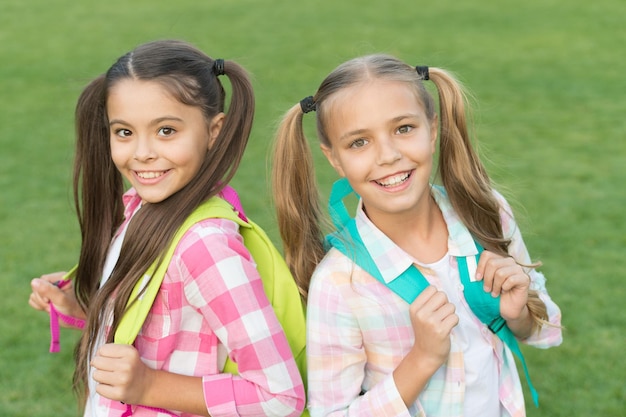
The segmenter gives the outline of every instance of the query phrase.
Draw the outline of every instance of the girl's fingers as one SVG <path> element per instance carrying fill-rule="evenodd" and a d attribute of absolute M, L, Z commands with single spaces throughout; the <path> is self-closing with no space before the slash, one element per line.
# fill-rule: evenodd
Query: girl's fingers
<path fill-rule="evenodd" d="M 492 296 L 497 296 L 505 290 L 512 288 L 515 284 L 515 281 L 511 281 L 515 277 L 522 273 L 521 268 L 516 264 L 511 265 L 507 264 L 504 264 L 495 271 L 491 291 Z"/>
<path fill-rule="evenodd" d="M 510 291 L 516 288 L 529 288 L 530 284 L 530 278 L 523 270 L 510 275 L 502 284 L 501 289 L 501 293 Z"/>
<path fill-rule="evenodd" d="M 491 289 L 494 273 L 497 267 L 495 263 L 500 259 L 502 259 L 502 257 L 486 250 L 481 253 L 477 267 L 475 277 L 477 281 L 483 280 L 483 286 L 485 287 L 485 291 L 489 292 Z"/>
<path fill-rule="evenodd" d="M 490 293 L 494 296 L 501 294 L 503 290 L 506 291 L 515 286 L 518 281 L 514 281 L 508 284 L 503 289 L 503 286 L 509 278 L 519 275 L 525 275 L 523 269 L 515 261 L 512 257 L 504 257 L 485 251 L 481 255 L 477 269 L 477 277 L 480 276 L 482 278 L 484 291 Z"/>
<path fill-rule="evenodd" d="M 442 322 L 442 326 L 450 332 L 458 323 L 459 321 L 459 317 L 453 311 L 453 313 L 445 317 L 445 318 Z"/>
<path fill-rule="evenodd" d="M 410 307 L 414 310 L 418 310 L 422 308 L 437 292 L 437 288 L 431 285 L 424 289 L 413 302 Z"/>

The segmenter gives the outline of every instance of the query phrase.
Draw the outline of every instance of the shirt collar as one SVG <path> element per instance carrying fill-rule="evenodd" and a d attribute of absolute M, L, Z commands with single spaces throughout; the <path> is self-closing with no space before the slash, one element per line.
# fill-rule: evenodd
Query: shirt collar
<path fill-rule="evenodd" d="M 127 221 L 137 209 L 141 202 L 141 198 L 137 192 L 134 188 L 131 188 L 125 192 L 122 197 L 124 206 L 125 208 L 124 213 L 124 217 Z"/>
<path fill-rule="evenodd" d="M 124 206 L 124 220 L 118 229 L 115 235 L 117 237 L 127 225 L 127 224 L 140 207 L 142 202 L 141 198 L 135 189 L 131 187 L 131 188 L 124 193 L 122 197 L 123 202 Z"/>
<path fill-rule="evenodd" d="M 372 223 L 363 210 L 362 200 L 359 202 L 355 218 L 357 228 L 364 244 L 379 270 L 383 278 L 387 283 L 398 277 L 414 263 L 415 259 L 399 247 L 379 229 Z M 448 229 L 448 252 L 452 257 L 476 255 L 478 251 L 473 238 L 454 210 L 443 187 L 437 186 L 432 186 L 431 193 L 442 213 Z"/>

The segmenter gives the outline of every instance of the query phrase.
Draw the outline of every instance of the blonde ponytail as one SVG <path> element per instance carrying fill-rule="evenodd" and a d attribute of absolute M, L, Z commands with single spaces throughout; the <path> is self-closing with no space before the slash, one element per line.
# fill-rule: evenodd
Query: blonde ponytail
<path fill-rule="evenodd" d="M 324 235 L 322 230 L 323 218 L 316 180 L 312 153 L 302 127 L 303 112 L 299 104 L 290 109 L 284 117 L 277 132 L 273 151 L 272 186 L 281 238 L 283 242 L 285 259 L 299 288 L 302 298 L 306 301 L 311 276 L 315 268 L 324 256 Z"/>
<path fill-rule="evenodd" d="M 500 214 L 501 208 L 493 192 L 491 183 L 485 168 L 474 149 L 469 136 L 466 107 L 467 98 L 462 86 L 448 71 L 430 67 L 428 75 L 438 89 L 440 108 L 440 138 L 439 169 L 442 182 L 457 213 L 470 232 L 486 249 L 507 257 L 510 239 L 504 239 Z M 537 291 L 529 289 L 527 305 L 533 321 L 533 331 L 537 331 L 544 324 L 548 323 L 548 316 L 545 304 L 540 298 Z M 523 266 L 535 268 L 541 265 L 537 264 Z"/>

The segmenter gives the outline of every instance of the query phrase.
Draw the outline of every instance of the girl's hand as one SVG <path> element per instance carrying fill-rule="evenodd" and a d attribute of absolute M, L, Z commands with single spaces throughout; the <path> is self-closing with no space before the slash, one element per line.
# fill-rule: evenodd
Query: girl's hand
<path fill-rule="evenodd" d="M 90 364 L 94 369 L 93 378 L 98 384 L 96 388 L 97 393 L 112 400 L 132 404 L 144 404 L 144 397 L 153 377 L 154 371 L 142 362 L 138 352 L 133 346 L 121 344 L 106 344 L 100 347 Z"/>
<path fill-rule="evenodd" d="M 489 292 L 495 297 L 500 296 L 500 314 L 507 322 L 519 320 L 528 314 L 527 306 L 528 294 L 530 283 L 530 277 L 526 274 L 521 266 L 511 257 L 503 257 L 488 251 L 483 251 L 479 260 L 476 273 L 476 278 L 478 281 L 483 280 L 483 285 L 485 292 Z"/>
<path fill-rule="evenodd" d="M 426 365 L 430 362 L 433 373 L 447 360 L 450 350 L 450 337 L 451 331 L 457 324 L 459 320 L 455 312 L 455 306 L 449 302 L 445 293 L 437 290 L 434 286 L 429 286 L 416 298 L 410 306 L 410 316 L 415 336 L 415 341 L 411 353 L 420 359 L 422 366 Z"/>
<path fill-rule="evenodd" d="M 29 305 L 36 310 L 50 312 L 50 303 L 53 303 L 56 309 L 61 313 L 70 316 L 82 319 L 86 317 L 85 313 L 80 307 L 75 297 L 73 289 L 73 283 L 71 282 L 60 288 L 56 285 L 63 277 L 67 273 L 63 272 L 57 272 L 43 275 L 39 278 L 34 278 L 31 282 L 31 286 L 32 292 L 29 298 Z M 60 325 L 65 325 L 62 321 Z"/>
<path fill-rule="evenodd" d="M 451 346 L 450 335 L 452 330 L 457 324 L 459 320 L 455 312 L 455 306 L 449 302 L 445 293 L 437 290 L 434 286 L 429 286 L 414 300 L 409 309 L 411 322 L 415 336 L 415 341 L 413 347 L 396 368 L 393 373 L 394 380 L 399 393 L 407 407 L 414 403 L 432 376 L 448 358 Z"/>

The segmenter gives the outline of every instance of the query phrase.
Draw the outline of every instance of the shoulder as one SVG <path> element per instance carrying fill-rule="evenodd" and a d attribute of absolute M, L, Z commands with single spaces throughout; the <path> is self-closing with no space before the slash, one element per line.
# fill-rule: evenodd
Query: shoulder
<path fill-rule="evenodd" d="M 331 248 L 316 268 L 312 276 L 309 291 L 309 303 L 313 300 L 331 300 L 354 308 L 362 305 L 368 300 L 391 297 L 391 291 L 359 266 L 339 250 Z"/>
<path fill-rule="evenodd" d="M 517 230 L 517 226 L 514 215 L 513 210 L 510 204 L 504 196 L 498 191 L 492 188 L 492 193 L 497 202 L 499 206 L 499 210 L 503 233 L 505 237 L 511 237 Z"/>
<path fill-rule="evenodd" d="M 178 242 L 174 251 L 174 258 L 187 265 L 199 262 L 205 264 L 208 262 L 215 264 L 229 258 L 236 257 L 240 257 L 247 261 L 252 261 L 251 255 L 245 246 L 241 235 L 239 231 L 239 225 L 234 221 L 222 218 L 209 218 L 200 221 L 192 225 L 184 234 Z"/>
<path fill-rule="evenodd" d="M 514 219 L 513 212 L 510 204 L 501 192 L 492 187 L 491 192 L 492 196 L 497 204 L 499 209 L 500 215 L 503 221 L 509 221 Z M 455 212 L 452 206 L 446 189 L 440 185 L 433 185 L 432 189 L 432 193 L 442 211 L 450 211 Z"/>
<path fill-rule="evenodd" d="M 346 280 L 349 275 L 353 272 L 356 265 L 355 263 L 337 249 L 331 248 L 326 254 L 322 260 L 317 266 L 312 277 L 312 281 L 334 281 L 338 283 Z"/>
<path fill-rule="evenodd" d="M 497 190 L 492 188 L 491 192 L 493 196 L 497 202 L 500 208 L 501 213 L 505 213 L 512 216 L 512 210 L 510 205 L 508 201 L 501 192 Z"/>

